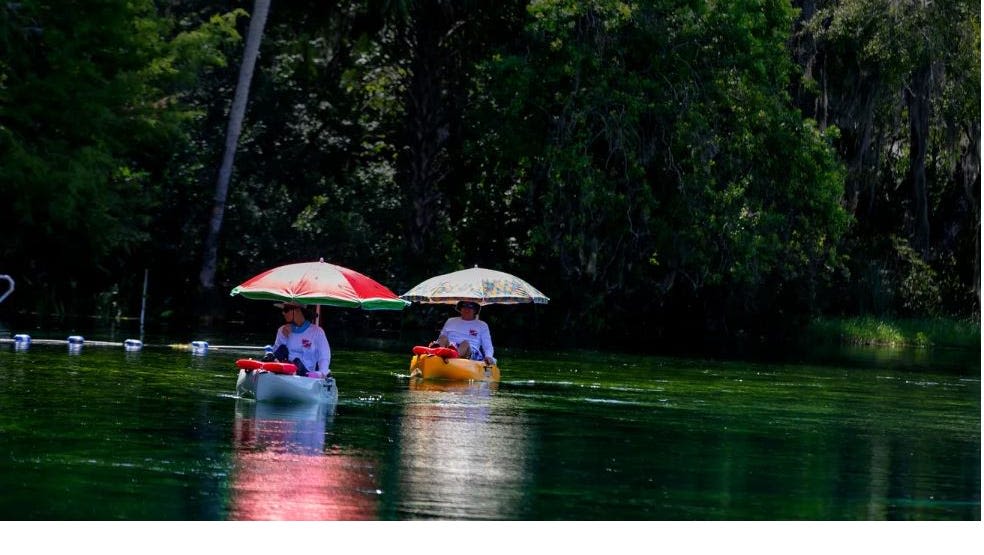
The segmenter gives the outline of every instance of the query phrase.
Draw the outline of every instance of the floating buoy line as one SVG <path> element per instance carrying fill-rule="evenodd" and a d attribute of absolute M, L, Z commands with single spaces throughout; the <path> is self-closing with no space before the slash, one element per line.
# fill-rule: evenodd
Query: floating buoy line
<path fill-rule="evenodd" d="M 167 348 L 178 350 L 190 351 L 194 354 L 206 354 L 209 350 L 232 351 L 261 351 L 272 352 L 272 346 L 230 345 L 213 345 L 202 339 L 180 344 L 145 344 L 139 339 L 127 339 L 123 342 L 88 340 L 79 335 L 72 335 L 63 340 L 59 339 L 36 339 L 27 334 L 16 334 L 11 338 L 0 338 L 0 344 L 14 344 L 17 350 L 27 350 L 32 344 L 43 345 L 67 345 L 71 350 L 80 351 L 83 345 L 95 347 L 122 347 L 127 351 L 141 351 L 144 347 Z"/>

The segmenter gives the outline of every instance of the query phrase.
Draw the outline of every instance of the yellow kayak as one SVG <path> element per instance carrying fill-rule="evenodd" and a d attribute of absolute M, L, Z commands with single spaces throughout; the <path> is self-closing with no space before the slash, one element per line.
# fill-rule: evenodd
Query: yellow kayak
<path fill-rule="evenodd" d="M 420 377 L 426 379 L 463 380 L 487 381 L 498 382 L 500 378 L 500 372 L 497 365 L 486 366 L 484 362 L 458 358 L 442 358 L 438 356 L 427 354 L 419 354 L 412 357 L 410 365 L 410 377 Z"/>

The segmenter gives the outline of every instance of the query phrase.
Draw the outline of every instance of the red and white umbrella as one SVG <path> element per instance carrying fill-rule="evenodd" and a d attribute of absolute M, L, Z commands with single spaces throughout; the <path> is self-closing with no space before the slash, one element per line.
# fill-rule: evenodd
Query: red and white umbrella
<path fill-rule="evenodd" d="M 240 295 L 248 299 L 294 302 L 305 304 L 358 308 L 366 310 L 401 310 L 411 303 L 401 299 L 389 289 L 371 278 L 353 270 L 321 261 L 315 262 L 288 264 L 264 271 L 232 289 L 231 295 Z"/>

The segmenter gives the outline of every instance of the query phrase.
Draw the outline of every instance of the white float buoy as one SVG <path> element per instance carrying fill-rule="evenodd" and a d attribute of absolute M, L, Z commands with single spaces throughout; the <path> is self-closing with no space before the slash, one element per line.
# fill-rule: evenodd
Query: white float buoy
<path fill-rule="evenodd" d="M 126 339 L 124 342 L 124 348 L 128 351 L 136 351 L 141 349 L 143 345 L 142 341 L 135 339 Z"/>
<path fill-rule="evenodd" d="M 201 356 L 206 355 L 208 351 L 209 345 L 207 341 L 198 340 L 191 342 L 191 351 L 193 355 Z"/>
<path fill-rule="evenodd" d="M 76 344 L 81 346 L 84 342 L 84 338 L 82 336 L 78 335 L 68 336 L 67 340 L 70 345 Z"/>
<path fill-rule="evenodd" d="M 24 351 L 28 350 L 31 344 L 31 339 L 29 335 L 25 334 L 16 334 L 14 337 L 14 341 L 15 351 Z"/>

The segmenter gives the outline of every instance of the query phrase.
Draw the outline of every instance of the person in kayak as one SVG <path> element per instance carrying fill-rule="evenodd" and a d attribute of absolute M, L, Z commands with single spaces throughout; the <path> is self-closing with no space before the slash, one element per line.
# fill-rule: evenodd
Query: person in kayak
<path fill-rule="evenodd" d="M 274 352 L 266 355 L 262 360 L 269 361 L 291 362 L 297 366 L 296 375 L 312 377 L 330 377 L 330 347 L 323 329 L 314 322 L 316 316 L 308 307 L 294 302 L 286 302 L 273 305 L 282 309 L 285 322 L 278 330 L 274 345 Z"/>
<path fill-rule="evenodd" d="M 457 349 L 459 357 L 484 362 L 491 365 L 495 363 L 493 346 L 489 327 L 485 322 L 478 319 L 478 314 L 481 308 L 478 303 L 470 301 L 459 301 L 455 307 L 461 316 L 449 318 L 445 323 L 437 340 L 430 343 L 429 347 L 451 347 Z"/>

